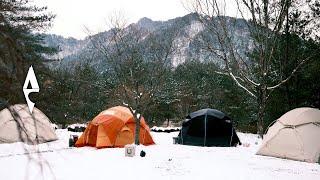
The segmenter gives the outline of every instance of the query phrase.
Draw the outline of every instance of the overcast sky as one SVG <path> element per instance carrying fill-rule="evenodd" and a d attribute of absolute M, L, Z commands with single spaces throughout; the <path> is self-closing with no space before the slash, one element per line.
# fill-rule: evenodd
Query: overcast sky
<path fill-rule="evenodd" d="M 84 38 L 87 34 L 84 29 L 84 26 L 88 27 L 91 31 L 95 32 L 103 31 L 109 29 L 107 23 L 110 16 L 116 13 L 121 14 L 125 17 L 129 24 L 137 21 L 143 17 L 147 17 L 153 20 L 165 20 L 185 15 L 189 13 L 184 7 L 181 0 L 38 0 L 40 5 L 45 4 L 52 13 L 56 14 L 56 18 L 54 19 L 53 26 L 49 31 L 49 33 L 53 33 L 69 37 Z"/>
<path fill-rule="evenodd" d="M 85 27 L 89 28 L 91 32 L 95 33 L 107 30 L 109 29 L 108 22 L 109 18 L 116 13 L 123 15 L 129 23 L 137 22 L 140 18 L 147 17 L 153 20 L 166 20 L 177 17 L 187 15 L 185 14 L 191 13 L 185 8 L 187 0 L 35 0 L 33 1 L 39 5 L 46 5 L 51 12 L 57 15 L 53 22 L 53 27 L 47 32 L 61 35 L 67 37 L 84 38 L 87 34 L 85 30 Z M 227 8 L 230 13 L 237 11 L 232 7 Z M 227 0 L 228 4 L 230 4 L 231 0 Z"/>

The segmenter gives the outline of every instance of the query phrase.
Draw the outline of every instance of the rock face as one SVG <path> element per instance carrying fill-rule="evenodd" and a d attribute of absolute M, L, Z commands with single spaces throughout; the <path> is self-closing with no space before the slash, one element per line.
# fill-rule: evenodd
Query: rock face
<path fill-rule="evenodd" d="M 199 21 L 197 14 L 192 13 L 182 17 L 178 17 L 167 21 L 153 21 L 148 18 L 142 18 L 136 23 L 131 24 L 125 29 L 130 31 L 130 28 L 138 28 L 142 30 L 145 38 L 140 42 L 141 46 L 151 39 L 148 38 L 151 34 L 157 38 L 159 38 L 159 42 L 173 41 L 173 47 L 175 48 L 175 52 L 169 57 L 171 64 L 175 67 L 182 63 L 191 60 L 208 61 L 208 60 L 216 62 L 218 66 L 221 65 L 221 61 L 216 57 L 206 51 L 204 47 L 199 40 L 203 35 L 207 36 L 209 32 Z M 53 68 L 68 68 L 83 63 L 88 63 L 99 70 L 101 67 L 105 67 L 106 63 L 101 53 L 93 46 L 92 42 L 97 40 L 107 42 L 110 40 L 112 32 L 110 30 L 87 37 L 83 40 L 79 40 L 72 38 L 63 38 L 62 36 L 54 35 L 46 35 L 45 42 L 48 46 L 56 47 L 61 51 L 53 58 L 58 58 L 62 60 L 49 65 Z M 245 20 L 228 17 L 224 17 L 228 21 L 226 21 L 232 35 L 233 40 L 236 45 L 238 52 L 243 55 L 249 50 L 251 45 L 248 29 L 245 24 Z M 217 41 L 212 38 L 212 44 L 218 46 Z"/>

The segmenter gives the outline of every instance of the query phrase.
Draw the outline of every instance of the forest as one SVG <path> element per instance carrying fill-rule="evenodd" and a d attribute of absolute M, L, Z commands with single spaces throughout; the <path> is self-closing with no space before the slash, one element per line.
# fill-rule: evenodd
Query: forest
<path fill-rule="evenodd" d="M 170 31 L 165 31 L 165 35 L 151 32 L 132 26 L 122 24 L 120 19 L 113 19 L 109 39 L 89 37 L 92 45 L 99 53 L 78 57 L 82 62 L 72 66 L 53 68 L 49 65 L 63 60 L 53 58 L 61 49 L 47 46 L 44 41 L 46 35 L 34 31 L 48 29 L 51 25 L 54 15 L 47 11 L 46 7 L 29 6 L 28 0 L 14 1 L 1 0 L 0 9 L 0 110 L 12 104 L 25 103 L 22 87 L 28 69 L 32 64 L 35 69 L 41 92 L 32 94 L 29 98 L 55 123 L 63 126 L 79 122 L 84 123 L 90 121 L 103 110 L 116 105 L 124 105 L 130 107 L 136 114 L 142 114 L 150 125 L 166 125 L 169 121 L 180 124 L 188 113 L 204 108 L 214 108 L 222 111 L 232 118 L 237 129 L 244 132 L 263 133 L 269 125 L 287 111 L 299 107 L 309 107 L 320 108 L 320 55 L 319 32 L 320 2 L 306 0 L 309 12 L 299 9 L 299 1 L 292 0 L 278 1 L 268 1 L 260 6 L 254 7 L 249 4 L 243 4 L 252 13 L 250 18 L 243 24 L 249 28 L 251 47 L 239 53 L 237 44 L 233 39 L 233 33 L 237 20 L 226 25 L 229 20 L 219 10 L 218 5 L 211 4 L 213 8 L 205 10 L 207 6 L 196 0 L 193 13 L 205 29 L 192 44 L 200 49 L 198 53 L 210 54 L 209 58 L 200 61 L 196 56 L 174 66 L 171 58 L 178 48 L 173 38 L 169 38 L 177 33 L 179 26 Z M 93 59 L 98 59 L 107 65 L 97 68 L 90 63 Z"/>

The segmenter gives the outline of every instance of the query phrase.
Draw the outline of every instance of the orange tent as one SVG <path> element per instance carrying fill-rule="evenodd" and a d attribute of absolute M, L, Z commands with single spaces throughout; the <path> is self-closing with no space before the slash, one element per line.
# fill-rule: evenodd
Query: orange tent
<path fill-rule="evenodd" d="M 91 146 L 99 148 L 110 147 L 123 147 L 127 144 L 131 144 L 134 143 L 135 131 L 135 122 L 132 114 L 128 108 L 120 106 L 117 106 L 106 110 L 102 112 L 91 121 L 84 132 L 77 141 L 75 145 L 77 147 L 87 146 Z M 146 145 L 150 145 L 155 144 L 150 134 L 150 130 L 143 117 L 142 116 L 140 123 L 140 131 L 139 140 L 141 144 Z"/>

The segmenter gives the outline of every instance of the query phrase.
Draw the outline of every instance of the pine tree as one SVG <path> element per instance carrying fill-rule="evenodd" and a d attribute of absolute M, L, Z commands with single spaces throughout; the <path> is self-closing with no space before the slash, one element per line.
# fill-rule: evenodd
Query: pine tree
<path fill-rule="evenodd" d="M 25 76 L 26 72 L 31 64 L 35 65 L 35 69 L 41 69 L 46 72 L 43 62 L 44 58 L 43 54 L 50 54 L 55 52 L 54 49 L 44 46 L 42 42 L 43 37 L 34 31 L 46 30 L 49 27 L 54 16 L 47 12 L 47 7 L 38 7 L 32 4 L 27 0 L 0 0 L 0 79 L 0 100 L 2 104 L 8 103 L 18 103 L 22 101 L 23 97 L 21 89 Z"/>

